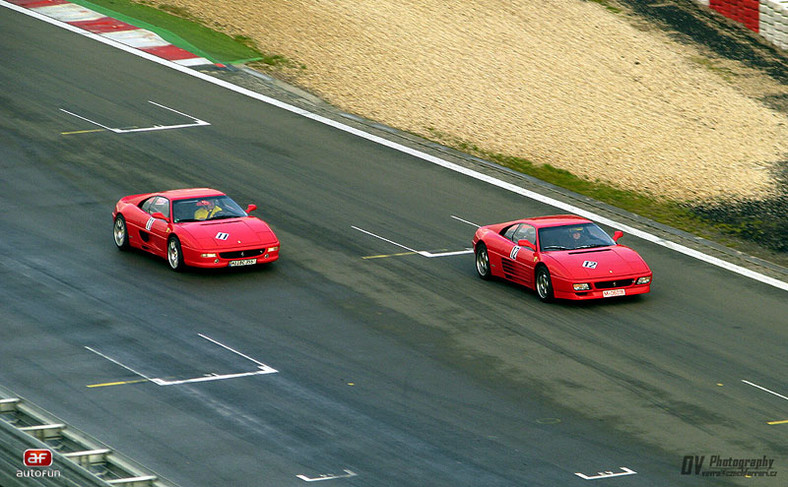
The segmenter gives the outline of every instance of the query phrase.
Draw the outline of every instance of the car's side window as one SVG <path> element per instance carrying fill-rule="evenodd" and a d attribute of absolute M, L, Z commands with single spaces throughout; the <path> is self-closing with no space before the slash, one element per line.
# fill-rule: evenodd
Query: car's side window
<path fill-rule="evenodd" d="M 140 206 L 141 209 L 147 213 L 151 213 L 150 208 L 153 202 L 157 197 L 153 197 L 149 198 L 143 202 Z"/>
<path fill-rule="evenodd" d="M 169 204 L 169 200 L 163 197 L 157 197 L 152 199 L 153 200 L 148 211 L 151 214 L 158 212 L 162 213 L 168 219 L 170 210 Z"/>
<path fill-rule="evenodd" d="M 515 234 L 520 225 L 515 224 L 505 229 L 502 235 L 509 240 L 510 240 L 516 243 L 515 236 Z"/>
<path fill-rule="evenodd" d="M 142 210 L 151 215 L 157 212 L 162 213 L 165 217 L 169 218 L 170 211 L 169 200 L 163 197 L 159 196 L 155 196 L 144 201 L 141 207 Z"/>
<path fill-rule="evenodd" d="M 526 240 L 530 242 L 535 244 L 535 240 L 536 234 L 535 228 L 530 225 L 525 224 L 521 224 L 514 233 L 513 237 L 513 241 L 516 243 L 522 240 Z"/>

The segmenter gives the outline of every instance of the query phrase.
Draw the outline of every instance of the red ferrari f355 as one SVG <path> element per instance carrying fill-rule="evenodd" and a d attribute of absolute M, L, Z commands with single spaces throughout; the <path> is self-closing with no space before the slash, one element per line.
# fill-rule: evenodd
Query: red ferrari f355
<path fill-rule="evenodd" d="M 649 293 L 652 279 L 652 271 L 636 251 L 617 243 L 623 232 L 617 231 L 612 238 L 592 221 L 572 215 L 560 215 L 524 219 L 479 227 L 473 238 L 477 274 L 483 279 L 497 277 L 517 283 L 536 290 L 538 296 L 543 302 L 556 298 L 574 300 L 583 300 Z"/>
<path fill-rule="evenodd" d="M 268 224 L 248 213 L 256 209 L 256 205 L 250 204 L 245 211 L 238 204 L 225 194 L 211 188 L 192 188 L 126 196 L 118 201 L 112 214 L 114 220 L 113 231 L 114 242 L 119 249 L 137 248 L 165 258 L 173 270 L 180 271 L 186 266 L 205 268 L 236 267 L 273 262 L 278 259 L 280 243 Z"/>

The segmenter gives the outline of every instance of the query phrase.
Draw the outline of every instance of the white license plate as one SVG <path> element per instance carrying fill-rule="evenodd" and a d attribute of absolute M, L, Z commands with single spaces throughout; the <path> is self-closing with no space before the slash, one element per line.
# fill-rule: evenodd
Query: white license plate
<path fill-rule="evenodd" d="M 252 258 L 254 259 L 234 260 L 229 262 L 229 266 L 232 267 L 242 266 L 253 265 L 257 263 L 257 258 Z"/>
<path fill-rule="evenodd" d="M 625 289 L 615 289 L 611 290 L 604 290 L 602 294 L 603 294 L 603 297 L 609 297 L 622 296 L 626 295 L 626 293 Z"/>

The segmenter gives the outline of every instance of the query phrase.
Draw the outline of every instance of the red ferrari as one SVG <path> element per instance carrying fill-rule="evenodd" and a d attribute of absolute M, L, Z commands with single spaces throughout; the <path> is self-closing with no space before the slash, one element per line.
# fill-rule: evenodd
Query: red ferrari
<path fill-rule="evenodd" d="M 122 250 L 137 248 L 165 258 L 173 270 L 180 271 L 186 266 L 211 268 L 245 266 L 272 262 L 278 259 L 280 243 L 271 228 L 263 221 L 247 214 L 257 208 L 251 203 L 245 211 L 228 196 L 216 190 L 207 188 L 193 188 L 127 196 L 118 201 L 112 214 L 114 219 L 113 236 L 116 246 Z"/>
<path fill-rule="evenodd" d="M 616 243 L 623 233 L 617 230 L 612 238 L 590 220 L 572 215 L 560 215 L 530 218 L 479 227 L 473 238 L 476 269 L 482 279 L 498 277 L 535 289 L 538 296 L 542 301 L 549 301 L 554 298 L 580 300 L 644 294 L 649 292 L 652 279 L 652 271 L 636 251 Z"/>

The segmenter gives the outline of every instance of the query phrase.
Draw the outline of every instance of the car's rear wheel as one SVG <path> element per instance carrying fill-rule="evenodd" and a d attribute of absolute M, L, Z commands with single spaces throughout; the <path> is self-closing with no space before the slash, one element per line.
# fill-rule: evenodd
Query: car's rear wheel
<path fill-rule="evenodd" d="M 185 267 L 181 245 L 179 239 L 175 236 L 171 236 L 168 241 L 167 248 L 167 259 L 171 268 L 177 272 L 182 271 Z"/>
<path fill-rule="evenodd" d="M 485 280 L 489 280 L 491 276 L 489 257 L 487 249 L 484 243 L 479 242 L 476 246 L 475 253 L 475 257 L 476 269 L 479 277 Z"/>
<path fill-rule="evenodd" d="M 129 248 L 129 240 L 126 222 L 122 214 L 118 214 L 115 219 L 113 227 L 113 238 L 117 248 L 121 250 L 125 250 Z"/>
<path fill-rule="evenodd" d="M 535 282 L 535 286 L 538 297 L 544 302 L 552 301 L 554 297 L 554 292 L 549 271 L 546 266 L 541 266 L 536 270 Z"/>

